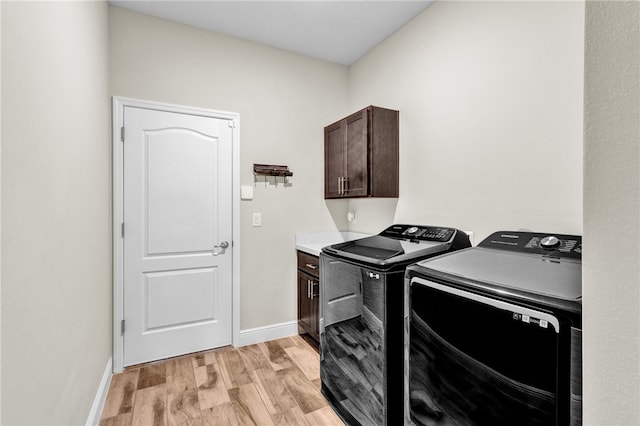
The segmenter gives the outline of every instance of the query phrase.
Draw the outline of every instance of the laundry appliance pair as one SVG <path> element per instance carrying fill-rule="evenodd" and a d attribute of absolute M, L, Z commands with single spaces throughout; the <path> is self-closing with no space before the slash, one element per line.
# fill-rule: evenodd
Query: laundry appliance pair
<path fill-rule="evenodd" d="M 327 247 L 321 252 L 321 371 L 322 391 L 336 412 L 348 425 L 576 425 L 581 424 L 581 238 L 577 236 L 505 231 L 493 234 L 472 248 L 466 233 L 453 228 L 412 225 L 392 225 L 378 235 Z"/>

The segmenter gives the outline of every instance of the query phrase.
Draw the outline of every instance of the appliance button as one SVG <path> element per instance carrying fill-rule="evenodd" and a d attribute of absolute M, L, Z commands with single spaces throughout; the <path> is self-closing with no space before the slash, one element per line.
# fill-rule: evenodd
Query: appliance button
<path fill-rule="evenodd" d="M 553 236 L 545 236 L 540 242 L 540 246 L 545 249 L 549 249 L 554 248 L 559 246 L 561 242 L 557 237 Z"/>

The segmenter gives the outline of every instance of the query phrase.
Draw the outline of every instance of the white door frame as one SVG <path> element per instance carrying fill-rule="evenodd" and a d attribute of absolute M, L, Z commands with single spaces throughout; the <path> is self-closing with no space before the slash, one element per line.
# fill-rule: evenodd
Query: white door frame
<path fill-rule="evenodd" d="M 114 373 L 123 371 L 124 338 L 121 332 L 121 322 L 124 316 L 123 241 L 121 232 L 123 220 L 123 161 L 123 143 L 121 139 L 121 128 L 123 127 L 124 107 L 134 107 L 188 114 L 223 119 L 233 120 L 236 125 L 233 129 L 232 190 L 232 329 L 232 346 L 239 346 L 240 328 L 240 233 L 239 218 L 240 196 L 240 178 L 239 167 L 240 163 L 239 114 L 230 112 L 219 111 L 122 97 L 112 97 L 112 118 L 113 180 L 113 221 L 112 225 L 113 247 L 113 369 Z"/>

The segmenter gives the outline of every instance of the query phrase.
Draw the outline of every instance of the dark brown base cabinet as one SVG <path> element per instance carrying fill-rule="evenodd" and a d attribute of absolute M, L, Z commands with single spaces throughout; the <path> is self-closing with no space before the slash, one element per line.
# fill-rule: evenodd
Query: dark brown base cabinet
<path fill-rule="evenodd" d="M 325 144 L 325 199 L 336 198 L 375 197 L 398 197 L 399 189 L 399 111 L 374 106 L 370 106 L 324 128 Z"/>
<path fill-rule="evenodd" d="M 298 330 L 299 334 L 307 334 L 319 343 L 319 258 L 304 252 L 297 251 L 298 267 Z"/>

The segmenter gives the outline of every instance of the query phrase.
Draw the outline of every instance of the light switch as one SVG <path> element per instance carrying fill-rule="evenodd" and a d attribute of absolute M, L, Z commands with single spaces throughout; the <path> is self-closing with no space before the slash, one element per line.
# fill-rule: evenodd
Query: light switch
<path fill-rule="evenodd" d="M 253 186 L 247 185 L 242 185 L 241 188 L 241 199 L 244 200 L 252 200 L 253 198 Z"/>
<path fill-rule="evenodd" d="M 252 224 L 254 227 L 258 227 L 261 226 L 261 213 L 253 213 L 252 216 Z"/>

